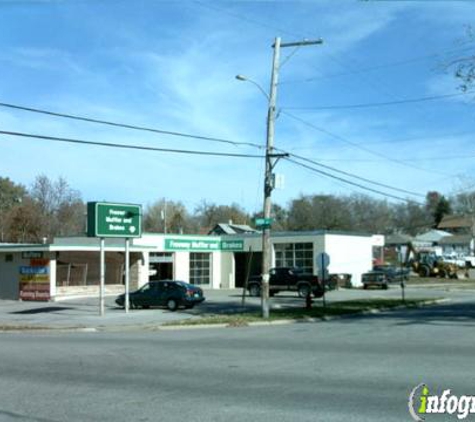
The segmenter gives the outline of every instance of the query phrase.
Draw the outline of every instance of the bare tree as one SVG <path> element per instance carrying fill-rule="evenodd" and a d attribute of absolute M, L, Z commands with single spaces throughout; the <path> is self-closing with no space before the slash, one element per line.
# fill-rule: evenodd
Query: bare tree
<path fill-rule="evenodd" d="M 144 213 L 144 231 L 163 233 L 189 233 L 194 231 L 197 229 L 196 224 L 193 218 L 182 203 L 169 200 L 162 198 L 147 206 Z"/>
<path fill-rule="evenodd" d="M 12 237 L 9 232 L 10 231 L 12 216 L 15 211 L 24 199 L 26 194 L 26 190 L 24 186 L 15 183 L 8 178 L 0 177 L 0 242 L 11 241 Z"/>

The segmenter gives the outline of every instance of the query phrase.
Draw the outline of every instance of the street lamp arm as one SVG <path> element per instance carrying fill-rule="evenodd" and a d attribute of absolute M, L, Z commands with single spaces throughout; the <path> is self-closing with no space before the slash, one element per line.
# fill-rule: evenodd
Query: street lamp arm
<path fill-rule="evenodd" d="M 256 86 L 259 90 L 266 98 L 269 102 L 270 99 L 270 97 L 269 95 L 258 83 L 251 79 L 243 75 L 239 74 L 234 77 L 238 80 L 248 82 Z"/>

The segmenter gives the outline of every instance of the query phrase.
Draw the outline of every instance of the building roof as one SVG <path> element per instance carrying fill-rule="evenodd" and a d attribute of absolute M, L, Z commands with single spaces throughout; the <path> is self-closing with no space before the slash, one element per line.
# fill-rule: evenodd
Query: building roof
<path fill-rule="evenodd" d="M 389 246 L 390 245 L 400 245 L 407 244 L 413 240 L 412 236 L 402 233 L 395 233 L 393 234 L 387 235 L 385 238 L 385 244 Z"/>
<path fill-rule="evenodd" d="M 451 236 L 452 234 L 448 232 L 440 230 L 433 229 L 426 232 L 420 235 L 416 236 L 414 240 L 417 242 L 428 242 L 437 243 L 443 238 L 447 236 Z"/>
<path fill-rule="evenodd" d="M 445 237 L 439 241 L 440 246 L 441 245 L 469 245 L 472 239 L 472 235 L 452 235 L 454 236 L 449 236 Z"/>
<path fill-rule="evenodd" d="M 470 216 L 452 215 L 445 215 L 442 219 L 438 226 L 439 229 L 447 229 L 468 228 L 472 228 L 472 219 Z"/>
<path fill-rule="evenodd" d="M 259 232 L 248 225 L 231 224 L 219 223 L 212 229 L 207 233 L 210 235 L 228 235 L 248 233 L 257 233 Z"/>

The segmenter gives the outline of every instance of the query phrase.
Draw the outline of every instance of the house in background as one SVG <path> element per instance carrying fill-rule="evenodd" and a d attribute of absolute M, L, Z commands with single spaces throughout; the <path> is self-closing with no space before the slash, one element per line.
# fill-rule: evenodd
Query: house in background
<path fill-rule="evenodd" d="M 442 219 L 438 226 L 438 229 L 446 231 L 452 234 L 472 234 L 472 227 L 474 222 L 473 218 L 469 216 L 453 215 L 445 215 Z"/>
<path fill-rule="evenodd" d="M 216 236 L 224 235 L 247 234 L 253 233 L 257 233 L 259 232 L 248 225 L 243 225 L 228 223 L 221 223 L 215 225 L 208 233 L 208 235 L 218 235 Z"/>
<path fill-rule="evenodd" d="M 416 236 L 413 240 L 413 245 L 415 249 L 430 249 L 434 251 L 438 255 L 442 255 L 442 248 L 440 245 L 441 240 L 447 237 L 451 237 L 452 235 L 451 233 L 443 230 L 432 229 L 422 234 Z"/>
<path fill-rule="evenodd" d="M 445 237 L 440 240 L 439 244 L 442 248 L 442 253 L 445 255 L 449 255 L 464 256 L 471 255 L 471 251 L 473 251 L 473 238 L 471 234 L 458 234 Z"/>

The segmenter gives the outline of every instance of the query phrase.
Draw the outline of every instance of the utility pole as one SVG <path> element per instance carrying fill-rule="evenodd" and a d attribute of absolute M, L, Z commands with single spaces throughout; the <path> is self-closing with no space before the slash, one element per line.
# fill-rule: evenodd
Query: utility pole
<path fill-rule="evenodd" d="M 298 42 L 285 43 L 281 43 L 281 38 L 277 37 L 273 45 L 274 50 L 270 89 L 267 122 L 267 131 L 265 161 L 264 197 L 263 214 L 265 225 L 263 226 L 262 243 L 262 251 L 263 255 L 262 268 L 261 301 L 263 318 L 269 318 L 269 281 L 270 277 L 269 272 L 271 264 L 270 218 L 271 214 L 271 196 L 273 188 L 273 177 L 272 172 L 277 160 L 287 154 L 274 154 L 274 134 L 276 110 L 276 105 L 279 65 L 280 49 L 287 47 L 296 47 L 320 44 L 323 42 L 321 39 L 312 41 L 306 40 Z"/>

